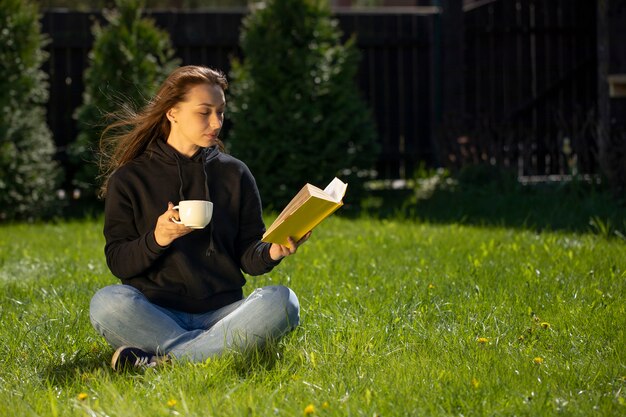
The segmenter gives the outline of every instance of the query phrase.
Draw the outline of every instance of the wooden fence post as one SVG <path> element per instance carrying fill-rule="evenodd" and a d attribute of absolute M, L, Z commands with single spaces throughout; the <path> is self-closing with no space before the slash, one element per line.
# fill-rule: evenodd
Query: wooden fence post
<path fill-rule="evenodd" d="M 626 0 L 598 0 L 597 7 L 597 20 L 598 100 L 597 137 L 600 168 L 607 178 L 614 191 L 623 196 L 626 191 L 626 123 L 626 98 L 623 92 L 626 75 L 626 53 L 624 49 L 624 41 L 626 37 L 626 31 L 624 27 L 624 18 L 626 14 Z M 611 86 L 609 80 L 613 81 Z"/>
<path fill-rule="evenodd" d="M 435 163 L 442 165 L 441 156 L 442 141 L 453 140 L 448 135 L 453 131 L 464 129 L 465 107 L 465 59 L 464 55 L 465 39 L 463 0 L 440 0 L 439 4 L 441 8 L 440 27 L 440 43 L 434 47 L 440 49 L 435 51 L 436 57 L 434 71 L 439 73 L 434 75 L 439 85 L 435 85 L 434 98 L 435 111 L 434 120 L 434 136 L 433 145 L 435 157 Z"/>
<path fill-rule="evenodd" d="M 597 39 L 597 58 L 598 62 L 597 81 L 597 107 L 598 111 L 596 133 L 600 167 L 602 171 L 606 172 L 609 168 L 607 165 L 607 156 L 610 151 L 609 147 L 610 129 L 610 101 L 608 91 L 608 85 L 607 81 L 609 68 L 609 40 L 608 17 L 608 4 L 609 0 L 598 0 L 597 5 L 597 17 L 596 21 Z"/>
<path fill-rule="evenodd" d="M 441 0 L 442 10 L 442 80 L 443 84 L 442 111 L 443 120 L 450 116 L 458 117 L 464 114 L 465 95 L 464 46 L 465 46 L 463 0 Z"/>

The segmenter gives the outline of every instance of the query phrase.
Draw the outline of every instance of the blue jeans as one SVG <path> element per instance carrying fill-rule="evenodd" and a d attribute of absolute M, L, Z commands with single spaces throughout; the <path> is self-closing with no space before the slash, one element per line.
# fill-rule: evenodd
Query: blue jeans
<path fill-rule="evenodd" d="M 162 355 L 167 354 L 178 359 L 194 361 L 203 361 L 208 358 L 218 356 L 228 350 L 243 350 L 262 346 L 268 341 L 277 339 L 297 326 L 299 322 L 299 305 L 297 297 L 289 288 L 282 286 L 271 286 L 256 289 L 246 298 L 219 309 L 200 314 L 193 314 L 162 307 L 151 303 L 139 290 L 127 285 L 112 285 L 101 289 L 93 296 L 90 306 L 90 317 L 93 327 L 115 348 L 122 346 L 133 346 L 150 353 Z"/>

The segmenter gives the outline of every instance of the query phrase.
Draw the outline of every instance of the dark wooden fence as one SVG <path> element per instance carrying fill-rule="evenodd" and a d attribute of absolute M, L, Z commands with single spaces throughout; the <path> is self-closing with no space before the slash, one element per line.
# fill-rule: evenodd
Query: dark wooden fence
<path fill-rule="evenodd" d="M 597 172 L 596 151 L 596 131 L 597 69 L 595 16 L 597 2 L 586 0 L 497 0 L 465 11 L 465 113 L 461 127 L 452 125 L 450 133 L 443 130 L 448 162 L 459 166 L 469 161 L 485 160 L 498 165 L 512 167 L 522 176 L 582 173 L 587 174 Z"/>
<path fill-rule="evenodd" d="M 522 175 L 567 173 L 575 156 L 579 172 L 596 172 L 593 138 L 589 133 L 596 91 L 594 2 L 586 0 L 497 0 L 466 10 L 464 14 L 465 65 L 464 94 L 458 97 L 464 104 L 464 113 L 452 118 L 441 107 L 442 85 L 450 71 L 441 65 L 441 34 L 459 29 L 442 27 L 441 10 L 432 7 L 411 9 L 407 11 L 335 12 L 345 38 L 355 33 L 362 58 L 357 83 L 373 112 L 383 150 L 377 166 L 380 178 L 408 178 L 418 164 L 454 166 L 471 161 L 484 161 L 516 168 Z M 65 148 L 77 135 L 73 112 L 81 103 L 83 87 L 82 74 L 88 63 L 88 54 L 93 40 L 90 29 L 96 19 L 103 19 L 100 13 L 48 11 L 42 17 L 43 31 L 52 38 L 48 48 L 50 57 L 45 69 L 50 74 L 50 101 L 48 107 L 48 121 L 59 149 L 59 159 L 65 160 Z M 161 12 L 149 13 L 159 26 L 167 30 L 183 64 L 202 64 L 229 70 L 229 58 L 240 53 L 238 46 L 239 30 L 245 11 L 237 10 L 213 12 Z M 567 153 L 567 140 L 573 151 Z"/>

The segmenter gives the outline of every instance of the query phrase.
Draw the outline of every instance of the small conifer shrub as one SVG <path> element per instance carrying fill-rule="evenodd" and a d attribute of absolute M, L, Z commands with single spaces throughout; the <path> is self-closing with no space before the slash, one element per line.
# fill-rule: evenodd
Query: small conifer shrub
<path fill-rule="evenodd" d="M 54 156 L 56 151 L 51 132 L 46 124 L 45 104 L 48 98 L 48 86 L 46 74 L 40 68 L 47 57 L 43 49 L 47 40 L 41 33 L 38 12 L 35 5 L 23 0 L 0 0 L 0 220 L 16 220 L 44 218 L 56 214 L 61 206 L 55 192 L 60 180 L 60 171 Z"/>
<path fill-rule="evenodd" d="M 98 178 L 97 151 L 101 133 L 109 120 L 108 116 L 116 113 L 122 108 L 137 110 L 145 105 L 161 83 L 179 63 L 174 53 L 168 33 L 156 27 L 153 20 L 142 16 L 144 0 L 115 0 L 115 9 L 103 11 L 107 25 L 102 26 L 97 23 L 93 26 L 94 43 L 89 55 L 89 65 L 84 75 L 85 88 L 82 105 L 75 112 L 80 133 L 71 148 L 72 161 L 76 166 L 76 174 L 72 182 L 89 197 L 94 197 Z"/>
<path fill-rule="evenodd" d="M 360 57 L 353 38 L 342 44 L 342 34 L 326 3 L 309 0 L 269 0 L 245 17 L 240 40 L 243 60 L 233 59 L 231 63 L 231 84 L 227 114 L 232 124 L 225 141 L 231 152 L 247 164 L 255 176 L 265 205 L 279 209 L 307 182 L 323 187 L 336 175 L 349 184 L 346 202 L 357 202 L 361 194 L 363 181 L 369 177 L 378 152 L 376 131 L 371 114 L 360 94 L 355 80 Z"/>

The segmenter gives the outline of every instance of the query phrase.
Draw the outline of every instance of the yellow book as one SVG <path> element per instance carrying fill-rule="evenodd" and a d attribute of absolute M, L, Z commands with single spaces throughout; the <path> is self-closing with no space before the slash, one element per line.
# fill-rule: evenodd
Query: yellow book
<path fill-rule="evenodd" d="M 292 237 L 297 242 L 307 233 L 312 230 L 322 221 L 343 205 L 343 199 L 348 185 L 335 177 L 324 190 L 307 183 L 296 195 L 284 209 L 263 236 L 262 241 L 285 245 L 289 244 L 288 237 Z"/>

